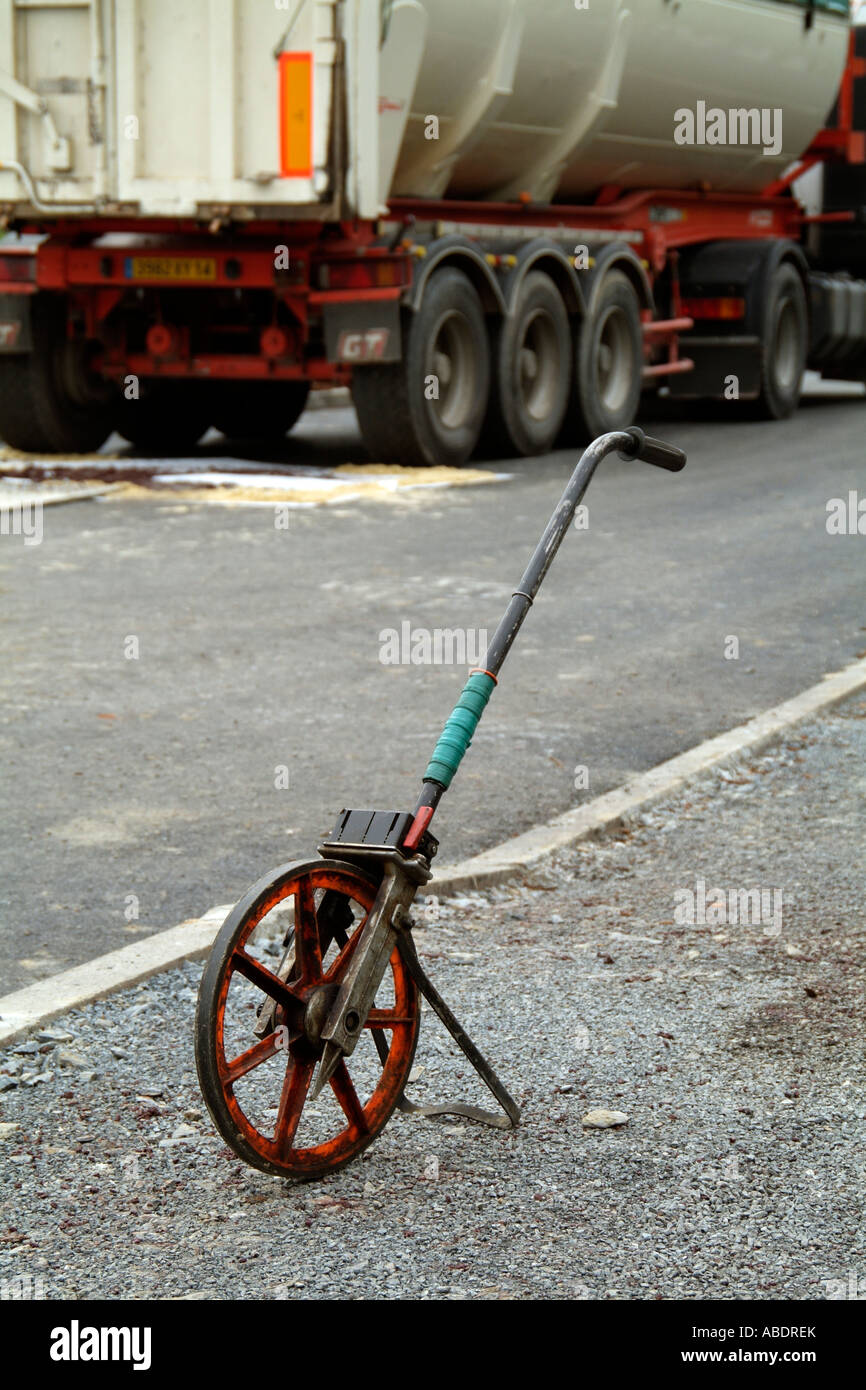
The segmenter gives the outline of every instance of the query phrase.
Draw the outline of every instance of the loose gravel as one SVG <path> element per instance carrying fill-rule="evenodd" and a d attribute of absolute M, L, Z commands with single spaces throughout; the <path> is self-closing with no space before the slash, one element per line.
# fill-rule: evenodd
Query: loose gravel
<path fill-rule="evenodd" d="M 864 1125 L 862 1026 L 865 917 L 862 887 L 866 702 L 860 698 L 802 730 L 772 753 L 708 778 L 603 840 L 582 844 L 512 886 L 419 907 L 418 946 L 432 977 L 521 1103 L 524 1123 L 510 1134 L 473 1124 L 397 1115 L 360 1161 L 324 1182 L 296 1187 L 246 1168 L 213 1131 L 197 1087 L 192 1051 L 192 1020 L 201 965 L 191 963 L 55 1021 L 0 1056 L 0 1153 L 5 1173 L 0 1274 L 6 1293 L 24 1279 L 47 1299 L 345 1298 L 824 1299 L 866 1288 L 863 1215 Z M 411 1092 L 415 1101 L 490 1099 L 429 1011 L 425 1013 Z M 712 909 L 715 890 L 765 890 L 761 921 L 733 922 Z M 710 907 L 703 922 L 682 920 L 702 881 Z M 618 1117 L 600 1128 L 583 1120 L 600 1109 Z"/>

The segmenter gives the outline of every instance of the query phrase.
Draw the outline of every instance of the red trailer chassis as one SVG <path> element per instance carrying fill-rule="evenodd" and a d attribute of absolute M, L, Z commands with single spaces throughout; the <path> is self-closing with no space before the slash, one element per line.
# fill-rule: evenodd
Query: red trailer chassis
<path fill-rule="evenodd" d="M 677 250 L 712 240 L 799 240 L 805 219 L 790 196 L 765 198 L 660 189 L 626 193 L 605 187 L 592 205 L 393 200 L 389 216 L 404 229 L 386 246 L 376 223 L 348 222 L 338 226 L 272 221 L 210 234 L 193 221 L 56 220 L 37 249 L 0 248 L 0 293 L 63 292 L 69 300 L 69 333 L 102 343 L 113 313 L 130 294 L 147 300 L 151 322 L 144 345 L 132 348 L 120 333 L 111 333 L 92 364 L 108 377 L 143 376 L 348 382 L 359 348 L 351 342 L 342 360 L 332 361 L 311 342 L 311 327 L 330 306 L 401 302 L 430 246 L 412 233 L 419 224 L 460 224 L 489 230 L 482 250 L 493 270 L 507 269 L 508 254 L 487 249 L 512 236 L 516 227 L 574 237 L 574 244 L 621 236 L 642 260 L 649 284 L 671 267 Z M 172 322 L 164 301 L 180 289 L 199 294 L 264 292 L 273 300 L 271 322 L 259 325 L 257 351 L 247 341 L 244 352 L 195 350 L 190 324 Z M 648 307 L 642 310 L 648 357 L 663 343 L 669 350 L 668 360 L 646 366 L 652 375 L 688 370 L 677 354 L 677 334 L 692 327 L 692 318 L 680 301 L 674 275 L 670 315 L 654 320 Z M 275 247 L 287 247 L 289 267 L 275 269 Z M 23 233 L 46 233 L 46 223 L 22 225 Z M 129 245 L 116 245 L 118 233 L 130 236 Z M 240 327 L 226 323 L 223 336 Z"/>

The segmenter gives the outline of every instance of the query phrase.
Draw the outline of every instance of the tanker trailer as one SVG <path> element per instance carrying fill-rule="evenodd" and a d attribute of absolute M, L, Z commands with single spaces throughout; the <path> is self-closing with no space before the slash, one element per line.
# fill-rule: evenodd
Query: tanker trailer
<path fill-rule="evenodd" d="M 281 437 L 298 419 L 312 383 L 350 384 L 365 444 L 376 460 L 461 464 L 477 449 L 533 454 L 632 422 L 645 389 L 730 398 L 772 418 L 795 410 L 804 365 L 865 377 L 866 287 L 841 265 L 824 266 L 814 229 L 830 221 L 862 226 L 857 207 L 805 212 L 790 187 L 810 165 L 862 166 L 862 58 L 851 49 L 845 0 L 591 0 L 299 0 L 288 9 L 242 0 L 106 0 L 70 5 L 0 0 L 0 218 L 23 241 L 0 243 L 0 437 L 27 452 L 92 451 L 115 429 L 140 448 L 188 450 L 210 425 L 231 436 Z"/>

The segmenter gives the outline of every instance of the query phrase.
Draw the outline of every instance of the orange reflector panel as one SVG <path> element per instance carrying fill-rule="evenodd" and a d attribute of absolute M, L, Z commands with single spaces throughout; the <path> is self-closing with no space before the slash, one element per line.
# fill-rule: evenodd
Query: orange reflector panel
<path fill-rule="evenodd" d="M 312 159 L 312 86 L 313 56 L 311 52 L 284 52 L 279 55 L 280 168 L 283 177 L 311 177 L 313 172 Z"/>
<path fill-rule="evenodd" d="M 685 299 L 681 303 L 681 310 L 683 314 L 694 319 L 742 319 L 745 314 L 745 300 L 740 297 L 702 297 Z"/>

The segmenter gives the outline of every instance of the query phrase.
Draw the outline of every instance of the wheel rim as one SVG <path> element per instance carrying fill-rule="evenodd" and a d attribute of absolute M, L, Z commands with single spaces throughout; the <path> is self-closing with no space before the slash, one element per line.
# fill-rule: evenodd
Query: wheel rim
<path fill-rule="evenodd" d="M 801 354 L 800 345 L 801 340 L 800 325 L 795 305 L 792 299 L 786 297 L 779 306 L 773 354 L 775 374 L 778 387 L 783 391 L 789 391 L 796 386 L 801 371 L 800 358 Z"/>
<path fill-rule="evenodd" d="M 533 420 L 541 422 L 548 419 L 556 403 L 560 361 L 556 327 L 550 314 L 542 309 L 537 309 L 526 319 L 517 354 L 517 377 L 518 391 L 524 410 Z"/>
<path fill-rule="evenodd" d="M 324 864 L 305 868 L 276 886 L 241 922 L 226 954 L 212 998 L 205 1001 L 210 1068 L 201 1069 L 211 1080 L 203 1088 L 212 1115 L 225 1140 L 245 1159 L 294 1178 L 312 1177 L 342 1166 L 370 1143 L 390 1117 L 408 1077 L 420 1022 L 417 990 L 397 950 L 364 1028 L 356 1052 L 339 1066 L 330 1083 L 312 1105 L 308 1100 L 309 1087 L 323 1046 L 318 1035 L 351 958 L 376 889 L 365 877 Z M 275 923 L 282 934 L 289 906 L 294 908 L 282 960 L 265 965 Z M 265 1020 L 250 1005 L 260 1000 Z"/>
<path fill-rule="evenodd" d="M 628 316 L 623 309 L 615 305 L 609 308 L 600 321 L 596 336 L 596 382 L 598 399 L 606 410 L 613 412 L 620 410 L 628 400 L 633 383 L 632 341 Z"/>
<path fill-rule="evenodd" d="M 467 318 L 457 310 L 449 310 L 439 320 L 433 333 L 428 369 L 438 380 L 438 399 L 434 397 L 433 401 L 440 426 L 445 429 L 456 430 L 466 425 L 471 419 L 477 396 L 477 365 L 473 348 L 472 328 Z"/>

